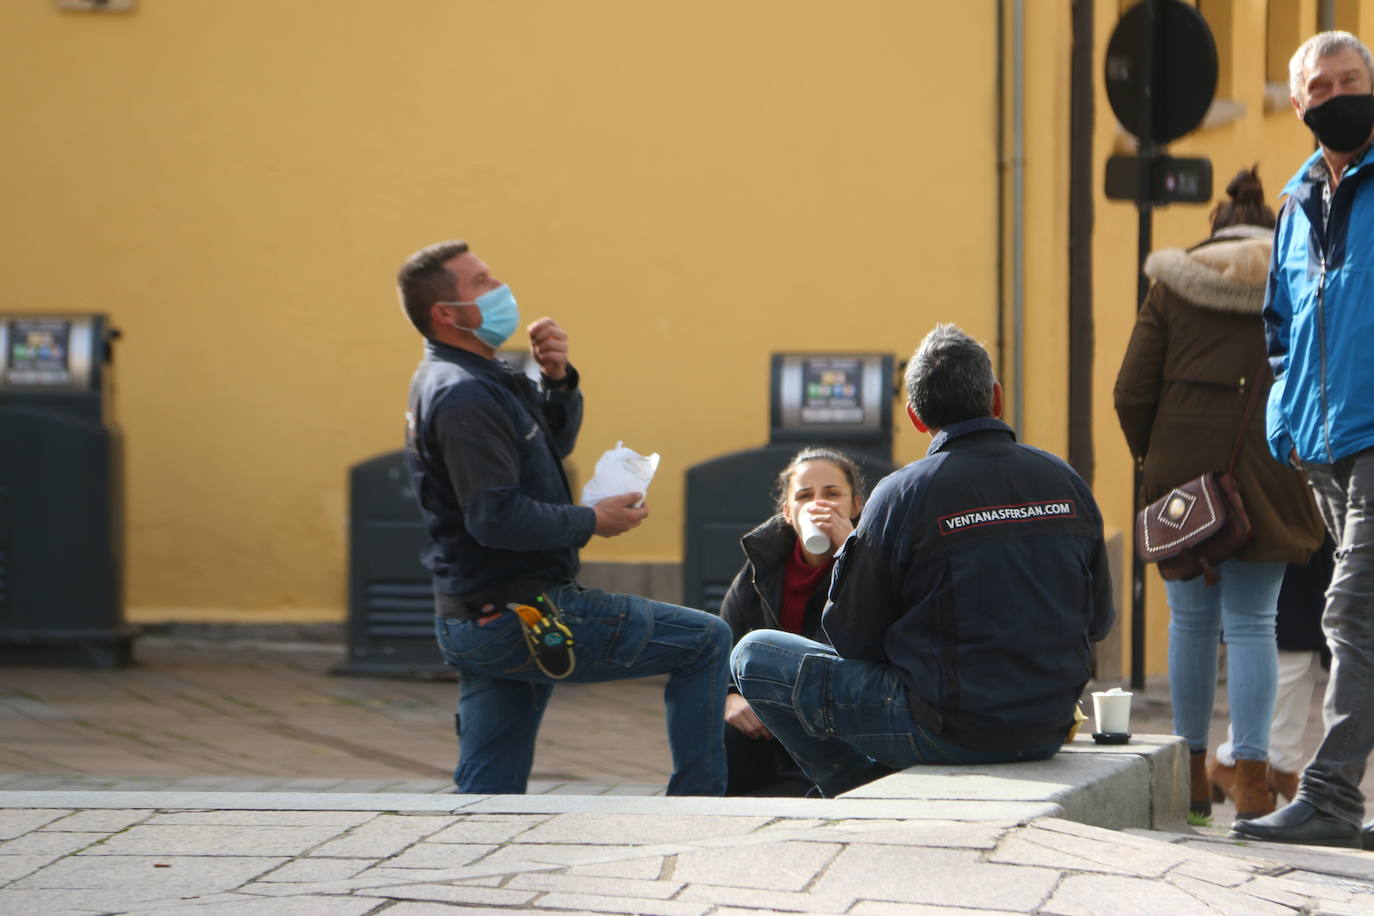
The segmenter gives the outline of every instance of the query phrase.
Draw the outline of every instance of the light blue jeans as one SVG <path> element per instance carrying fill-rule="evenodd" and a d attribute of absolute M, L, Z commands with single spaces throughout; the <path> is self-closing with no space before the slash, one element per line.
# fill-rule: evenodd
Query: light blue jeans
<path fill-rule="evenodd" d="M 1048 758 L 1058 751 L 1060 744 L 1024 751 L 977 751 L 954 746 L 912 721 L 905 688 L 893 666 L 880 662 L 840 657 L 832 647 L 783 631 L 761 629 L 750 632 L 736 646 L 730 659 L 737 687 L 764 725 L 777 737 L 824 796 L 831 797 L 884 775 L 917 764 L 995 763 Z"/>
<path fill-rule="evenodd" d="M 665 690 L 666 722 L 674 769 L 666 790 L 669 795 L 723 795 L 727 784 L 723 736 L 723 715 L 732 632 L 719 616 L 638 597 L 567 585 L 547 591 L 574 636 L 576 664 L 567 682 L 598 682 L 668 674 Z M 502 613 L 488 623 L 436 617 L 437 640 L 445 661 L 459 672 L 459 761 L 454 775 L 457 792 L 468 794 L 524 794 L 532 766 L 537 730 L 556 682 L 534 666 L 515 613 Z M 606 755 L 615 755 L 614 736 L 608 736 Z"/>
<path fill-rule="evenodd" d="M 1266 760 L 1277 685 L 1276 607 L 1285 569 L 1283 562 L 1243 562 L 1231 559 L 1217 567 L 1222 579 L 1214 586 L 1207 586 L 1203 578 L 1165 582 L 1170 612 L 1168 661 L 1175 733 L 1185 738 L 1191 751 L 1206 751 L 1218 674 L 1218 644 L 1223 631 L 1227 649 L 1227 673 L 1234 756 L 1241 759 Z"/>

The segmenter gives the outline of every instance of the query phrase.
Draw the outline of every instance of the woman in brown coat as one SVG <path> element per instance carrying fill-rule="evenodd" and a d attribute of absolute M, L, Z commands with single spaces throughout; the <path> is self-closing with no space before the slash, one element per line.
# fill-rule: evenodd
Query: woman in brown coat
<path fill-rule="evenodd" d="M 1212 212 L 1212 237 L 1192 248 L 1157 251 L 1146 260 L 1146 274 L 1155 282 L 1141 308 L 1114 390 L 1116 411 L 1133 456 L 1143 463 L 1144 498 L 1153 502 L 1175 486 L 1209 471 L 1224 471 L 1229 461 L 1251 384 L 1269 385 L 1261 314 L 1275 217 L 1265 203 L 1256 170 L 1242 170 L 1227 187 L 1228 198 Z M 1265 443 L 1263 393 L 1246 432 L 1235 472 L 1241 498 L 1254 529 L 1254 539 L 1219 567 L 1220 581 L 1209 587 L 1202 578 L 1165 582 L 1170 609 L 1169 670 L 1175 731 L 1187 740 L 1191 753 L 1191 809 L 1210 814 L 1210 791 L 1204 764 L 1217 677 L 1217 641 L 1223 628 L 1228 648 L 1228 689 L 1236 763 L 1235 798 L 1238 817 L 1255 817 L 1274 810 L 1268 783 L 1268 732 L 1273 713 L 1277 673 L 1275 622 L 1277 600 L 1287 562 L 1303 563 L 1322 541 L 1322 523 L 1301 474 L 1270 459 Z"/>

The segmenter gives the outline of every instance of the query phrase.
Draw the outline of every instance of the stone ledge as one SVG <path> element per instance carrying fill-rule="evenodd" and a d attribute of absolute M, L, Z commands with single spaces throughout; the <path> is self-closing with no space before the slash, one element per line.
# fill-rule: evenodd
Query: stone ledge
<path fill-rule="evenodd" d="M 893 774 L 841 795 L 841 799 L 886 799 L 945 804 L 987 805 L 991 821 L 994 811 L 1035 804 L 1056 806 L 1065 819 L 1111 829 L 1133 828 L 1176 829 L 1186 825 L 1188 805 L 1188 762 L 1184 740 L 1176 736 L 1135 735 L 1129 745 L 1099 745 L 1082 733 L 1051 760 L 1012 764 L 949 766 L 918 766 Z"/>

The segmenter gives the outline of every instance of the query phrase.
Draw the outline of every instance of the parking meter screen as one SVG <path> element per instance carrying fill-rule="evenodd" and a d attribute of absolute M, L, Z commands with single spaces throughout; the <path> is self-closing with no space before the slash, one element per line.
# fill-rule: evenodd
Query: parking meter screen
<path fill-rule="evenodd" d="M 801 422 L 811 424 L 851 424 L 864 422 L 862 391 L 863 361 L 855 358 L 805 358 L 802 364 L 803 395 L 800 413 Z"/>
<path fill-rule="evenodd" d="M 8 329 L 8 351 L 5 355 L 5 383 L 19 385 L 62 385 L 70 383 L 69 347 L 72 322 L 64 320 L 42 319 L 11 320 Z"/>

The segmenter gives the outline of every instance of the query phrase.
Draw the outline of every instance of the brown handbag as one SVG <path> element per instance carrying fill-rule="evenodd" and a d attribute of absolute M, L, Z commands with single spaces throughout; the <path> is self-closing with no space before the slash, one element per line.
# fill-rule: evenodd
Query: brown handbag
<path fill-rule="evenodd" d="M 1248 396 L 1227 469 L 1222 472 L 1208 472 L 1175 487 L 1140 511 L 1137 517 L 1135 537 L 1137 554 L 1143 562 L 1157 562 L 1161 577 L 1167 580 L 1190 580 L 1202 574 L 1207 585 L 1215 585 L 1221 576 L 1214 567 L 1234 554 L 1253 537 L 1253 529 L 1244 508 L 1234 477 L 1234 470 L 1260 391 L 1264 389 L 1267 361 L 1262 360 Z"/>

